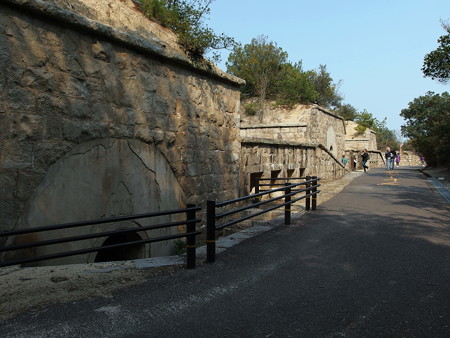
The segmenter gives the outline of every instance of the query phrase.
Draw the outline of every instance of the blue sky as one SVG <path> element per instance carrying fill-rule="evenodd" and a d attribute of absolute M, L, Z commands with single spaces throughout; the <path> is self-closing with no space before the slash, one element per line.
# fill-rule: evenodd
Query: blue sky
<path fill-rule="evenodd" d="M 437 39 L 446 33 L 439 21 L 450 21 L 450 0 L 380 0 L 376 1 L 358 0 L 324 0 L 320 1 L 288 0 L 215 0 L 211 5 L 211 14 L 205 23 L 218 34 L 224 33 L 242 44 L 250 43 L 251 39 L 261 35 L 265 35 L 288 53 L 290 62 L 303 61 L 304 70 L 316 69 L 323 63 L 335 81 L 342 80 L 340 91 L 344 97 L 344 103 L 349 103 L 360 111 L 365 109 L 381 121 L 386 117 L 388 129 L 399 130 L 404 121 L 398 114 L 415 98 L 423 95 L 428 91 L 439 93 L 450 90 L 450 85 L 444 85 L 423 76 L 421 71 L 424 56 L 438 46 Z M 229 54 L 224 50 L 219 67 L 226 71 L 225 62 Z"/>

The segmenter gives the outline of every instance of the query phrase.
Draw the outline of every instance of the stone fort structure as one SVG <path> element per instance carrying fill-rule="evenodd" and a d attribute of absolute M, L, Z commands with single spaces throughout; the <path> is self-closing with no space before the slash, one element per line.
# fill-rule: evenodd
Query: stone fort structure
<path fill-rule="evenodd" d="M 224 72 L 208 62 L 193 63 L 178 45 L 174 34 L 142 16 L 132 0 L 3 0 L 0 4 L 0 231 L 180 208 L 190 203 L 204 206 L 207 199 L 223 200 L 232 199 L 252 191 L 253 177 L 297 177 L 314 174 L 328 180 L 340 177 L 350 169 L 342 166 L 341 157 L 346 151 L 346 125 L 342 118 L 318 106 L 299 106 L 289 112 L 281 110 L 259 121 L 240 113 L 240 87 L 243 81 Z M 143 246 L 125 257 L 137 258 L 171 254 L 174 243 L 161 242 Z M 132 224 L 113 224 L 87 229 L 89 233 L 143 225 L 137 221 Z M 98 239 L 63 245 L 66 250 L 103 245 Z M 95 253 L 63 259 L 63 263 L 94 262 L 97 258 Z M 75 235 L 78 230 L 67 231 L 63 234 L 57 231 L 46 235 L 45 239 Z M 44 238 L 38 234 L 34 236 L 9 239 L 16 242 L 25 242 Z M 160 230 L 135 235 L 135 239 L 165 234 Z M 36 254 L 52 253 L 44 247 L 36 250 Z M 172 221 L 171 216 L 157 221 Z"/>
<path fill-rule="evenodd" d="M 113 216 L 173 209 L 185 206 L 187 202 L 199 204 L 209 198 L 228 199 L 237 197 L 239 180 L 239 108 L 241 80 L 226 74 L 210 64 L 194 65 L 177 45 L 175 36 L 142 16 L 132 1 L 60 0 L 5 0 L 0 5 L 0 231 Z M 142 249 L 149 257 L 172 251 L 172 243 L 162 242 Z M 113 225 L 87 230 L 90 232 L 112 230 L 125 225 Z M 72 261 L 95 261 L 95 257 L 74 256 Z M 102 243 L 79 243 L 76 248 Z M 37 238 L 21 238 L 25 241 Z M 56 232 L 50 237 L 59 237 Z"/>

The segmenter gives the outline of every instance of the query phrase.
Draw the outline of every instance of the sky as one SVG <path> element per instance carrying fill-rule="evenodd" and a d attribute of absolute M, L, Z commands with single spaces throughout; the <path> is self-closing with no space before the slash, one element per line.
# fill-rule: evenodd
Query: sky
<path fill-rule="evenodd" d="M 321 65 L 325 65 L 335 83 L 342 81 L 339 91 L 344 97 L 343 103 L 351 104 L 359 111 L 366 110 L 382 122 L 387 117 L 387 128 L 398 131 L 405 122 L 399 114 L 414 99 L 431 91 L 438 93 L 450 90 L 450 86 L 423 77 L 422 69 L 424 56 L 438 47 L 437 39 L 447 32 L 441 27 L 441 21 L 450 22 L 450 0 L 380 0 L 376 1 L 362 0 L 308 0 L 214 0 L 210 6 L 211 12 L 205 24 L 217 34 L 223 33 L 232 37 L 243 45 L 250 43 L 253 38 L 263 35 L 287 52 L 289 61 L 293 62 L 302 61 L 304 70 L 316 69 Z M 218 66 L 225 71 L 229 51 L 221 51 L 222 59 Z"/>

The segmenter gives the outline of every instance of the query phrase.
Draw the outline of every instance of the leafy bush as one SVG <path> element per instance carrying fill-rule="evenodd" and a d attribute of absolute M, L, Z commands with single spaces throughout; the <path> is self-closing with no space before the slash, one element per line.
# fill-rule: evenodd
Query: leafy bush
<path fill-rule="evenodd" d="M 256 104 L 254 103 L 250 103 L 244 106 L 244 110 L 247 115 L 253 116 L 257 114 L 258 109 Z"/>
<path fill-rule="evenodd" d="M 142 12 L 145 16 L 154 20 L 166 27 L 170 28 L 177 34 L 179 43 L 187 53 L 191 59 L 196 60 L 202 59 L 205 53 L 211 49 L 231 49 L 235 44 L 234 39 L 223 34 L 217 35 L 209 28 L 203 25 L 203 18 L 211 12 L 209 6 L 213 0 L 194 0 L 190 1 L 176 0 L 139 0 L 138 5 Z M 217 61 L 218 55 L 212 57 Z"/>
<path fill-rule="evenodd" d="M 182 240 L 176 240 L 175 242 L 174 240 L 175 251 L 177 255 L 181 255 L 185 253 L 186 253 L 186 242 Z"/>

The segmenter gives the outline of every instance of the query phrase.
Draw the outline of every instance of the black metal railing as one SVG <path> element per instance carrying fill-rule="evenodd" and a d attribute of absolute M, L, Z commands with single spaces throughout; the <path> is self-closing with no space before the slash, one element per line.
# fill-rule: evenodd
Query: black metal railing
<path fill-rule="evenodd" d="M 312 210 L 316 210 L 317 195 L 321 191 L 316 189 L 321 185 L 318 182 L 320 178 L 307 176 L 304 182 L 296 183 L 285 183 L 285 187 L 270 190 L 235 199 L 222 202 L 211 200 L 207 200 L 207 262 L 214 262 L 216 249 L 216 232 L 225 228 L 285 206 L 285 211 L 284 216 L 285 224 L 289 226 L 291 219 L 291 204 L 303 199 L 307 200 L 305 208 L 308 212 L 311 208 L 310 199 L 312 199 Z M 220 225 L 215 224 L 217 220 L 257 207 L 259 207 L 274 202 L 282 200 L 284 198 L 284 202 L 268 208 L 237 219 L 233 219 Z M 242 204 L 248 202 L 249 204 L 219 214 L 215 213 L 217 209 L 234 204 Z M 284 193 L 280 196 L 261 200 L 262 196 L 272 194 L 277 192 Z M 292 197 L 302 192 L 306 192 L 303 196 L 293 199 Z M 303 185 L 306 187 L 302 189 L 297 188 Z"/>
<path fill-rule="evenodd" d="M 306 181 L 311 178 L 311 176 L 308 176 L 304 177 L 284 177 L 268 178 L 264 178 L 256 177 L 254 183 L 255 189 L 255 193 L 265 192 L 271 190 L 275 187 L 278 187 L 285 186 L 285 183 L 294 183 L 298 181 L 302 182 Z M 263 183 L 265 182 L 270 182 L 268 183 Z"/>
<path fill-rule="evenodd" d="M 127 216 L 123 216 L 85 221 L 45 226 L 4 232 L 0 232 L 0 238 L 34 233 L 38 233 L 71 228 L 120 222 L 132 220 L 180 214 L 186 214 L 186 219 L 184 220 L 146 226 L 142 226 L 112 231 L 93 233 L 83 235 L 60 238 L 56 239 L 39 241 L 0 247 L 0 253 L 29 249 L 37 247 L 46 246 L 97 238 L 128 234 L 139 232 L 173 227 L 182 225 L 186 225 L 186 232 L 140 240 L 124 242 L 119 243 L 69 251 L 64 251 L 56 253 L 18 259 L 6 260 L 0 262 L 0 267 L 29 263 L 95 252 L 132 246 L 136 245 L 182 238 L 186 238 L 186 268 L 194 268 L 196 265 L 196 238 L 201 232 L 196 230 L 196 224 L 202 220 L 196 218 L 196 212 L 202 209 L 192 204 L 188 204 L 186 208 L 156 212 Z"/>

